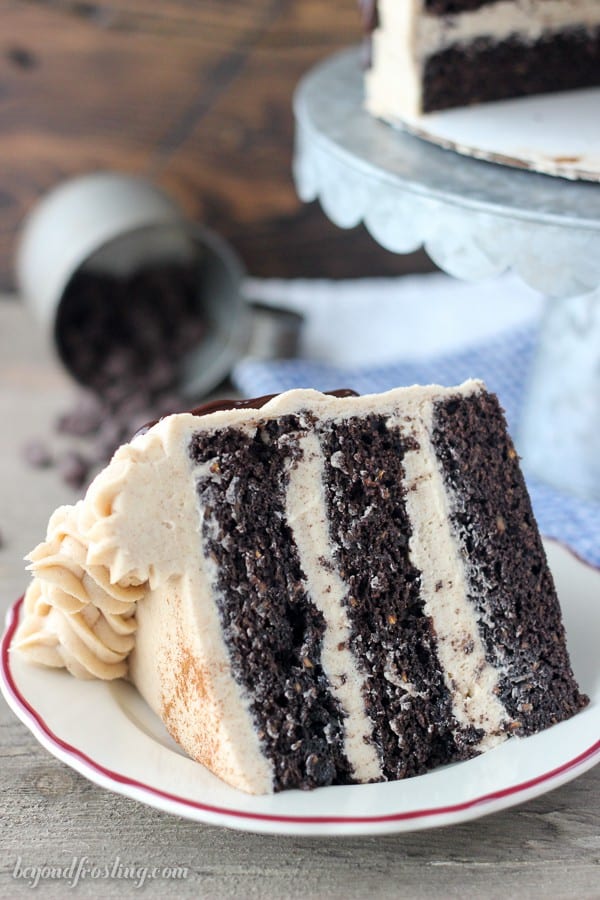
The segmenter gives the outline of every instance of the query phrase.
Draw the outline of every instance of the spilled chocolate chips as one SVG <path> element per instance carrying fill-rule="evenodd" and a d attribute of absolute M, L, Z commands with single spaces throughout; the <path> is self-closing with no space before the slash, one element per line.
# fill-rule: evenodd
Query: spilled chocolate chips
<path fill-rule="evenodd" d="M 60 351 L 70 370 L 86 388 L 79 389 L 72 406 L 55 421 L 55 433 L 68 439 L 68 449 L 54 450 L 52 438 L 34 438 L 21 449 L 24 461 L 37 469 L 54 466 L 64 481 L 78 490 L 88 483 L 93 471 L 108 462 L 117 448 L 132 437 L 144 423 L 190 407 L 190 399 L 183 396 L 178 386 L 179 366 L 184 355 L 201 342 L 207 326 L 197 311 L 198 266 L 179 264 L 164 264 L 145 268 L 124 280 L 107 274 L 81 271 L 71 280 L 61 304 L 56 330 Z"/>

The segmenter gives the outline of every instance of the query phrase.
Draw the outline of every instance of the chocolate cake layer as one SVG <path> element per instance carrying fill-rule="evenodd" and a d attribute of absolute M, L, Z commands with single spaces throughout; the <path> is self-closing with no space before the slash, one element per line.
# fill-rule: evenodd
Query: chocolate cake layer
<path fill-rule="evenodd" d="M 593 30 L 577 28 L 546 36 L 535 43 L 524 42 L 515 37 L 498 42 L 482 37 L 470 43 L 451 46 L 428 58 L 424 65 L 422 106 L 425 112 L 519 96 L 573 89 L 600 84 L 600 28 Z"/>
<path fill-rule="evenodd" d="M 353 781 L 343 749 L 344 734 L 342 710 L 332 695 L 320 662 L 322 641 L 325 628 L 323 617 L 306 594 L 296 546 L 285 518 L 285 500 L 288 477 L 286 466 L 299 457 L 298 438 L 305 428 L 296 416 L 285 416 L 248 431 L 232 428 L 214 432 L 199 432 L 193 438 L 189 452 L 195 463 L 209 465 L 209 472 L 198 480 L 198 494 L 203 510 L 202 536 L 206 552 L 213 556 L 217 566 L 217 578 L 213 586 L 234 676 L 251 698 L 250 705 L 264 752 L 274 766 L 274 790 L 296 787 L 306 788 Z"/>
<path fill-rule="evenodd" d="M 433 441 L 449 495 L 452 527 L 464 555 L 469 599 L 478 611 L 481 633 L 488 661 L 499 670 L 498 695 L 512 719 L 509 728 L 516 734 L 530 734 L 571 716 L 586 704 L 587 698 L 579 692 L 571 670 L 558 600 L 515 450 L 506 432 L 503 414 L 495 395 L 481 393 L 435 403 Z"/>
<path fill-rule="evenodd" d="M 475 10 L 483 6 L 490 5 L 502 2 L 502 0 L 423 0 L 423 4 L 425 11 L 429 14 L 442 16 L 451 15 L 456 15 Z"/>
<path fill-rule="evenodd" d="M 366 673 L 364 696 L 367 711 L 374 724 L 373 739 L 381 755 L 383 775 L 389 780 L 419 774 L 434 766 L 471 755 L 483 732 L 476 729 L 459 729 L 452 711 L 452 702 L 436 652 L 436 637 L 420 596 L 420 572 L 412 565 L 408 554 L 411 529 L 404 502 L 402 457 L 415 447 L 415 441 L 386 426 L 386 417 L 374 415 L 322 426 L 320 435 L 326 460 L 325 483 L 334 559 L 349 592 L 343 601 L 351 624 L 351 647 Z"/>

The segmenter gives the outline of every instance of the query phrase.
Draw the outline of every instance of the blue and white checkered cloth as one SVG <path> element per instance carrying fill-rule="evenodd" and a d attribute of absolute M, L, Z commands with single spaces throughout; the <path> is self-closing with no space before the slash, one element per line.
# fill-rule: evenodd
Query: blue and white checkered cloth
<path fill-rule="evenodd" d="M 298 388 L 313 388 L 324 391 L 348 387 L 362 394 L 382 391 L 403 385 L 435 383 L 453 385 L 472 377 L 483 379 L 489 389 L 497 393 L 506 412 L 510 430 L 516 434 L 523 397 L 536 345 L 537 327 L 529 325 L 506 331 L 497 337 L 480 343 L 469 349 L 423 359 L 367 366 L 342 366 L 304 359 L 268 361 L 243 359 L 234 370 L 234 381 L 244 396 L 257 396 Z M 542 533 L 568 545 L 582 558 L 591 564 L 600 567 L 600 503 L 586 501 L 549 486 L 526 474 L 535 514 Z"/>

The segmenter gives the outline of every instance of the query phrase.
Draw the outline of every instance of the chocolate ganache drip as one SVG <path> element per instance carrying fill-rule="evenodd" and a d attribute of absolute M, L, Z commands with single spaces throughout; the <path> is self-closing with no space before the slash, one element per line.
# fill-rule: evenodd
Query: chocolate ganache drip
<path fill-rule="evenodd" d="M 188 412 L 195 416 L 202 416 L 216 412 L 237 409 L 259 409 L 271 400 L 278 396 L 278 393 L 264 395 L 256 398 L 241 399 L 237 400 L 229 399 L 219 399 L 213 400 L 191 409 Z M 351 389 L 338 389 L 336 390 L 324 392 L 326 395 L 341 398 L 359 396 L 358 393 Z M 161 419 L 155 419 L 145 424 L 134 434 L 134 438 L 144 434 L 152 427 L 158 423 Z"/>

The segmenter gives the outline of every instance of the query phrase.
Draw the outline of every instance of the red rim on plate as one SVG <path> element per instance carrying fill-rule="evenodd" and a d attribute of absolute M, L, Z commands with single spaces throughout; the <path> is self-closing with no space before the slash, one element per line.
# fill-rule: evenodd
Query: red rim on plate
<path fill-rule="evenodd" d="M 56 735 L 18 689 L 11 672 L 9 647 L 18 624 L 23 596 L 9 609 L 8 624 L 2 639 L 1 654 L 1 672 L 4 685 L 15 705 L 25 712 L 37 731 L 63 754 L 69 755 L 79 762 L 82 773 L 87 769 L 114 783 L 117 792 L 120 786 L 126 786 L 185 807 L 196 809 L 207 813 L 260 822 L 289 823 L 304 825 L 346 824 L 351 825 L 388 823 L 422 819 L 459 813 L 509 797 L 524 793 L 540 785 L 550 782 L 590 761 L 595 756 L 600 756 L 600 740 L 563 764 L 533 778 L 453 805 L 411 810 L 392 814 L 365 816 L 300 816 L 267 814 L 211 805 L 173 794 L 108 769 Z M 578 561 L 597 571 L 596 567 L 579 558 L 568 546 L 561 544 Z"/>

